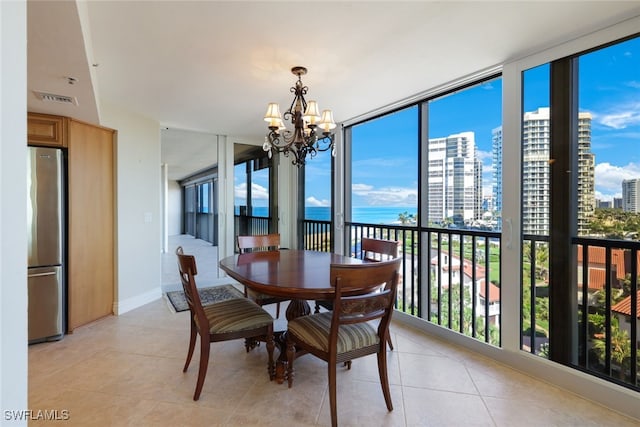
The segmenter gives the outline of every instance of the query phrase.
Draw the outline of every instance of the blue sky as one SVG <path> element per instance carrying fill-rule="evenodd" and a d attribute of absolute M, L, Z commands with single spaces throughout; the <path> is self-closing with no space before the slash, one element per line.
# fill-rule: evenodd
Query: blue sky
<path fill-rule="evenodd" d="M 592 113 L 592 151 L 595 155 L 596 197 L 605 200 L 621 196 L 621 183 L 623 179 L 640 178 L 640 37 L 580 56 L 579 63 L 579 110 Z M 353 186 L 354 206 L 381 205 L 415 207 L 417 165 L 416 155 L 417 137 L 417 107 L 412 107 L 353 127 L 354 153 Z M 490 191 L 493 171 L 491 151 L 492 129 L 501 125 L 501 105 L 502 87 L 500 78 L 441 98 L 429 104 L 429 138 L 441 137 L 464 131 L 473 131 L 483 166 L 483 186 L 487 195 Z M 542 65 L 525 73 L 525 86 L 524 111 L 532 111 L 549 105 L 549 65 Z M 329 199 L 329 190 L 310 182 L 307 188 L 307 196 L 315 200 Z"/>
<path fill-rule="evenodd" d="M 623 179 L 640 178 L 640 37 L 582 56 L 579 63 L 580 83 L 579 100 L 580 110 L 589 112 L 593 115 L 592 124 L 592 150 L 596 157 L 595 177 L 596 181 L 596 198 L 610 201 L 612 197 L 621 197 L 621 183 Z"/>
<path fill-rule="evenodd" d="M 621 183 L 623 179 L 640 178 L 640 37 L 580 56 L 579 63 L 579 109 L 592 114 L 592 148 L 596 161 L 596 198 L 607 200 L 621 196 Z M 411 107 L 353 127 L 353 206 L 389 206 L 416 207 L 417 193 L 417 152 L 418 128 L 417 107 Z M 442 137 L 461 132 L 474 131 L 479 155 L 483 162 L 483 185 L 486 195 L 490 193 L 492 181 L 491 130 L 501 125 L 501 105 L 502 89 L 501 78 L 440 98 L 429 104 L 429 138 Z M 307 162 L 306 206 L 330 206 L 330 154 L 326 152 Z M 524 111 L 532 111 L 549 105 L 549 66 L 543 65 L 524 73 Z M 267 187 L 266 178 L 254 177 L 254 195 L 263 194 Z M 260 204 L 256 197 L 253 204 Z"/>

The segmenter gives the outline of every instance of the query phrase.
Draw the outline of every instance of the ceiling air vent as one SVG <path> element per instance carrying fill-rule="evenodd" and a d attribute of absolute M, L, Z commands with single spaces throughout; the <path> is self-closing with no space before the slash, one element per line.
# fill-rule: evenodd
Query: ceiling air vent
<path fill-rule="evenodd" d="M 47 102 L 54 102 L 61 103 L 65 104 L 78 105 L 76 97 L 73 97 L 62 95 L 48 93 L 36 91 L 33 93 L 41 100 Z"/>

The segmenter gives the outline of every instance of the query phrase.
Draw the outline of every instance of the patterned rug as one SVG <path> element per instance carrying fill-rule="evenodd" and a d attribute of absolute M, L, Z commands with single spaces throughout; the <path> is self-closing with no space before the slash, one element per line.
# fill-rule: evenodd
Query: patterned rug
<path fill-rule="evenodd" d="M 244 294 L 231 284 L 198 289 L 200 297 L 203 306 L 230 299 L 237 298 L 244 298 Z M 179 312 L 188 310 L 188 305 L 183 291 L 172 291 L 165 294 L 169 304 L 169 306 L 172 311 Z"/>

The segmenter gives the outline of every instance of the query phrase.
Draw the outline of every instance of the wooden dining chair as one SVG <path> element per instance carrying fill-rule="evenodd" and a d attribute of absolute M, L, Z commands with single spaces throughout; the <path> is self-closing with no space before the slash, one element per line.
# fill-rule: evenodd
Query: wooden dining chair
<path fill-rule="evenodd" d="M 399 242 L 394 240 L 379 239 L 363 237 L 361 241 L 361 250 L 360 255 L 361 259 L 370 262 L 377 262 L 392 259 L 398 257 L 398 252 Z M 328 310 L 332 310 L 333 308 L 332 301 L 315 301 L 315 313 L 320 313 L 320 307 L 323 307 Z M 390 335 L 387 342 L 390 349 L 394 350 Z"/>
<path fill-rule="evenodd" d="M 211 343 L 244 338 L 265 341 L 268 355 L 268 371 L 271 381 L 275 376 L 275 368 L 273 354 L 274 349 L 273 320 L 271 315 L 252 301 L 246 298 L 235 298 L 219 302 L 203 307 L 196 286 L 195 277 L 197 270 L 194 256 L 184 254 L 180 245 L 176 250 L 181 281 L 190 312 L 190 339 L 188 353 L 183 372 L 187 371 L 194 351 L 196 339 L 200 335 L 200 358 L 197 382 L 193 400 L 199 399 L 207 372 Z"/>
<path fill-rule="evenodd" d="M 251 252 L 269 250 L 280 250 L 280 235 L 276 233 L 271 234 L 255 235 L 241 235 L 237 236 L 237 244 L 240 254 Z M 254 291 L 249 289 L 245 286 L 245 296 L 251 299 L 261 306 L 272 304 L 277 304 L 276 309 L 276 318 L 279 318 L 280 312 L 280 303 L 288 300 L 286 299 L 275 297 Z"/>
<path fill-rule="evenodd" d="M 379 376 L 385 401 L 389 411 L 393 411 L 387 372 L 386 343 L 397 289 L 401 258 L 376 263 L 331 265 L 330 274 L 331 285 L 336 287 L 332 311 L 295 318 L 288 322 L 287 339 L 287 366 L 288 387 L 292 387 L 294 376 L 294 361 L 297 356 L 308 352 L 328 363 L 329 394 L 332 426 L 337 426 L 336 388 L 336 364 L 372 354 L 377 354 Z M 377 327 L 372 326 L 371 320 L 379 320 Z"/>

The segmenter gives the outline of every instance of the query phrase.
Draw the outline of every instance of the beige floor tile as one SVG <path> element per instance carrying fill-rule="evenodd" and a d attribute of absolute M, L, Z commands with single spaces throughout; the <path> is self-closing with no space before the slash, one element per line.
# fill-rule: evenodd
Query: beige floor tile
<path fill-rule="evenodd" d="M 480 396 L 419 388 L 403 387 L 403 394 L 407 426 L 452 427 L 465 426 L 491 426 L 495 425 Z"/>
<path fill-rule="evenodd" d="M 393 411 L 388 411 L 380 383 L 347 379 L 344 375 L 337 378 L 337 414 L 339 426 L 351 426 L 355 427 L 366 426 L 406 426 L 401 386 L 390 386 Z M 323 426 L 330 426 L 331 422 L 329 398 L 327 389 L 317 424 Z"/>
<path fill-rule="evenodd" d="M 457 360 L 446 357 L 415 354 L 413 353 L 400 353 L 399 357 L 399 361 L 403 386 L 424 388 L 461 393 L 472 394 L 479 394 L 471 378 L 464 365 Z"/>

